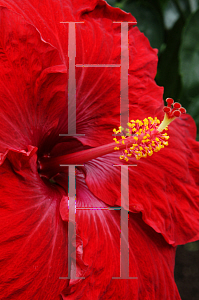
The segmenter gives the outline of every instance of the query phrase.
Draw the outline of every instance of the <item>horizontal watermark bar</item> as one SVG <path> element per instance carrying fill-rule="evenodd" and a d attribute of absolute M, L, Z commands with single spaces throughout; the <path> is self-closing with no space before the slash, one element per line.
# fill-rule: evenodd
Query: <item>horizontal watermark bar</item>
<path fill-rule="evenodd" d="M 121 64 L 76 64 L 76 67 L 121 67 Z"/>

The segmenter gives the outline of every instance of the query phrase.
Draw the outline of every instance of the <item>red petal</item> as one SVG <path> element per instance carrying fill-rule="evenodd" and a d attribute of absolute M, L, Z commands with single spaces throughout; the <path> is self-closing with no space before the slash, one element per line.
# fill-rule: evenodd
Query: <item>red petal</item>
<path fill-rule="evenodd" d="M 137 279 L 113 279 L 112 277 L 120 277 L 120 212 L 107 210 L 77 210 L 76 217 L 77 227 L 77 275 L 85 277 L 85 279 L 71 280 L 69 285 L 62 293 L 63 299 L 79 299 L 83 300 L 92 299 L 124 299 L 128 300 L 149 299 L 161 299 L 165 300 L 171 298 L 180 299 L 174 280 L 173 274 L 175 254 L 175 249 L 167 244 L 161 236 L 154 231 L 142 221 L 139 214 L 134 214 L 130 213 L 129 218 L 129 276 L 139 278 Z M 95 198 L 81 182 L 81 188 L 77 190 L 77 207 L 90 207 L 101 207 L 108 208 L 103 203 Z M 128 243 L 124 246 L 128 247 Z"/>
<path fill-rule="evenodd" d="M 42 2 L 39 0 L 24 0 L 22 3 L 21 0 L 0 0 L 0 5 L 5 6 L 9 8 L 23 16 L 25 20 L 34 25 L 38 29 L 41 34 L 43 39 L 51 44 L 59 50 L 63 62 L 68 64 L 67 56 L 68 54 L 68 30 L 67 26 L 59 22 L 80 21 L 84 21 L 84 19 L 88 14 L 91 15 L 91 19 L 97 18 L 99 22 L 100 17 L 104 17 L 107 21 L 110 17 L 115 21 L 136 21 L 131 15 L 124 12 L 119 9 L 115 9 L 110 6 L 103 0 L 83 0 L 62 0 L 58 1 L 50 0 L 43 0 Z"/>
<path fill-rule="evenodd" d="M 58 123 L 58 118 L 65 104 L 66 69 L 61 63 L 58 52 L 50 45 L 44 42 L 36 29 L 31 25 L 27 23 L 18 15 L 1 6 L 0 13 L 1 17 L 0 38 L 1 43 L 0 82 L 0 91 L 1 95 L 0 108 L 1 117 L 0 120 L 0 133 L 1 137 L 0 146 L 0 152 L 4 152 L 8 149 L 25 150 L 27 145 L 42 146 L 43 140 L 48 136 L 52 129 L 56 127 Z"/>
<path fill-rule="evenodd" d="M 44 183 L 37 173 L 36 166 L 36 154 L 30 155 L 23 153 L 14 153 L 9 152 L 10 158 L 5 161 L 0 169 L 1 180 L 0 187 L 0 204 L 1 208 L 0 225 L 1 229 L 0 244 L 0 256 L 1 260 L 0 277 L 0 299 L 60 299 L 59 295 L 62 289 L 67 286 L 68 281 L 59 279 L 59 277 L 67 277 L 67 226 L 63 224 L 59 214 L 59 206 L 62 196 L 61 191 L 55 189 L 52 185 Z M 21 162 L 21 168 L 11 167 L 10 159 Z M 23 161 L 20 157 L 23 156 Z"/>
<path fill-rule="evenodd" d="M 11 1 L 6 1 L 0 0 L 0 4 L 6 5 L 24 16 L 24 18 L 36 26 L 45 40 L 49 42 L 59 50 L 64 64 L 68 66 L 68 25 L 60 23 L 62 21 L 84 21 L 84 24 L 76 24 L 76 37 L 77 45 L 76 64 L 98 64 L 100 63 L 111 64 L 120 63 L 121 51 L 121 32 L 119 24 L 113 24 L 113 21 L 136 21 L 131 15 L 108 6 L 105 1 L 67 1 L 35 1 L 25 0 L 22 5 L 19 0 Z M 120 68 L 89 68 L 76 68 L 77 90 L 77 133 L 84 133 L 85 137 L 79 138 L 83 143 L 92 146 L 96 146 L 105 143 L 110 142 L 112 138 L 112 129 L 119 125 L 120 115 Z M 156 110 L 157 106 L 162 105 L 162 94 L 163 90 L 154 83 L 154 78 L 156 73 L 157 61 L 157 51 L 152 49 L 147 39 L 137 28 L 133 28 L 129 25 L 130 64 L 129 75 L 129 86 L 130 118 L 145 116 L 150 111 Z M 67 133 L 67 110 L 64 109 L 63 114 L 60 118 L 60 123 L 53 136 L 57 136 L 61 133 Z"/>

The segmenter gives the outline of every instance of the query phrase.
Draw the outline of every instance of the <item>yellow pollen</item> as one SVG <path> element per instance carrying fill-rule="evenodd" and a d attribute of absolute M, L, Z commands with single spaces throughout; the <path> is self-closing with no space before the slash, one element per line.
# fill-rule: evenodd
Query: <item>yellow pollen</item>
<path fill-rule="evenodd" d="M 169 137 L 167 133 L 161 132 L 164 130 L 168 130 L 167 125 L 171 122 L 171 118 L 165 117 L 161 124 L 157 118 L 147 117 L 143 121 L 139 120 L 132 120 L 127 123 L 128 127 L 129 128 L 125 128 L 126 134 L 121 136 L 120 134 L 120 140 L 115 137 L 113 139 L 116 144 L 120 144 L 120 147 L 115 146 L 114 150 L 123 150 L 123 154 L 118 157 L 122 160 L 123 159 L 127 162 L 129 157 L 134 157 L 138 160 L 143 157 L 151 156 L 154 152 L 158 152 L 163 148 L 168 145 L 168 141 Z M 113 132 L 117 134 L 123 132 L 124 128 L 120 126 L 118 130 L 114 127 Z"/>

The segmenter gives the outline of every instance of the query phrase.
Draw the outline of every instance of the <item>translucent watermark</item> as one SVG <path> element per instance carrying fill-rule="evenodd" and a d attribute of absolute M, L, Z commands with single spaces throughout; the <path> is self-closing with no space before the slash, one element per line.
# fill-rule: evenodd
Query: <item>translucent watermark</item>
<path fill-rule="evenodd" d="M 68 50 L 69 66 L 68 89 L 68 134 L 60 134 L 60 136 L 80 136 L 76 132 L 76 67 L 120 67 L 120 126 L 125 127 L 129 120 L 129 111 L 128 88 L 129 53 L 128 28 L 130 23 L 136 24 L 136 22 L 112 22 L 121 24 L 121 64 L 75 64 L 76 52 L 76 24 L 85 22 L 60 22 L 68 24 Z M 129 256 L 128 225 L 129 203 L 129 178 L 128 167 L 133 165 L 115 165 L 115 167 L 121 167 L 121 207 L 109 208 L 110 210 L 115 209 L 121 209 L 121 224 L 120 247 L 120 277 L 113 277 L 113 279 L 137 279 L 137 277 L 129 277 Z M 70 254 L 71 250 L 71 245 L 76 248 L 76 224 L 75 220 L 76 206 L 76 187 L 75 168 L 78 165 L 59 165 L 61 166 L 69 168 L 68 176 L 69 198 L 69 213 L 68 236 L 68 267 L 71 271 L 68 277 L 60 277 L 60 279 L 77 279 L 81 278 L 84 279 L 84 277 L 76 277 L 76 259 L 71 260 Z M 80 208 L 84 210 L 89 208 Z M 101 209 L 100 207 L 96 209 Z"/>

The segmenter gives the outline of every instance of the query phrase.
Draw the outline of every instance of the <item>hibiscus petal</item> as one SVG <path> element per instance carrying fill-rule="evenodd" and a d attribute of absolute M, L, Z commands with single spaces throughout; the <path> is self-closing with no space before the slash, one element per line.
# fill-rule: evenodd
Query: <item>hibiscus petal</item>
<path fill-rule="evenodd" d="M 21 7 L 18 0 L 12 1 L 0 1 L 1 3 L 23 15 L 26 20 L 36 26 L 45 40 L 49 42 L 58 49 L 61 55 L 63 63 L 68 67 L 68 24 L 62 24 L 61 21 L 83 21 L 85 24 L 76 24 L 76 44 L 77 42 L 76 64 L 119 64 L 121 55 L 121 30 L 119 24 L 113 24 L 113 21 L 136 21 L 131 15 L 108 6 L 105 1 L 84 1 L 84 3 L 69 1 L 58 1 L 58 2 L 47 0 L 42 2 L 26 0 Z M 77 132 L 86 135 L 78 139 L 83 143 L 92 146 L 96 146 L 110 141 L 112 136 L 112 129 L 119 124 L 120 116 L 120 68 L 81 67 L 76 69 L 76 74 L 77 88 L 76 92 L 77 104 Z M 141 34 L 137 28 L 133 28 L 129 25 L 130 60 L 129 79 L 129 86 L 130 114 L 134 115 L 134 112 L 142 116 L 149 111 L 156 110 L 162 103 L 162 88 L 157 87 L 153 80 L 156 72 L 157 58 L 157 51 L 151 48 L 147 39 Z M 53 137 L 62 133 L 67 133 L 68 127 L 67 109 L 64 109 L 57 130 L 53 133 Z"/>
<path fill-rule="evenodd" d="M 0 0 L 0 4 L 9 8 L 23 16 L 25 20 L 34 25 L 38 30 L 41 34 L 44 40 L 48 42 L 58 49 L 61 55 L 62 59 L 65 64 L 68 64 L 67 58 L 68 54 L 68 25 L 64 25 L 59 22 L 66 22 L 83 21 L 84 17 L 86 17 L 88 13 L 91 15 L 91 19 L 97 18 L 98 20 L 101 18 L 111 19 L 115 21 L 130 21 L 135 20 L 132 16 L 117 8 L 117 9 L 110 6 L 103 0 L 83 0 L 62 0 L 58 1 L 50 0 L 43 0 L 42 2 L 39 0 L 25 0 L 22 2 L 19 0 Z"/>
<path fill-rule="evenodd" d="M 120 45 L 121 35 L 120 24 L 113 24 L 113 21 L 136 21 L 131 15 L 107 5 L 105 1 L 100 0 L 90 1 L 53 1 L 49 0 L 43 1 L 35 1 L 25 0 L 22 4 L 19 0 L 11 1 L 7 1 L 0 1 L 0 5 L 5 5 L 9 8 L 22 15 L 28 22 L 33 24 L 39 31 L 43 39 L 58 49 L 63 63 L 68 67 L 68 24 L 63 24 L 59 22 L 79 21 L 83 21 L 85 24 L 76 24 L 76 35 L 77 47 L 76 64 L 98 64 L 100 63 L 109 64 L 120 64 L 121 49 Z M 112 124 L 117 124 L 119 120 L 120 82 L 120 68 L 76 68 L 77 88 L 77 133 L 87 134 L 81 141 L 88 145 L 92 144 L 99 145 L 98 134 L 103 137 L 101 143 L 111 138 Z M 67 133 L 68 127 L 67 109 L 64 109 L 62 116 L 60 116 L 60 123 L 55 134 Z M 107 116 L 110 122 L 106 129 L 103 127 L 106 122 Z M 90 119 L 90 126 L 86 125 Z M 114 111 L 118 112 L 116 117 Z M 92 117 L 95 113 L 95 119 Z M 115 99 L 114 103 L 111 99 Z"/>
<path fill-rule="evenodd" d="M 77 275 L 85 277 L 85 279 L 74 279 L 70 281 L 69 285 L 62 293 L 63 299 L 125 299 L 133 300 L 140 299 L 180 299 L 173 277 L 175 249 L 166 243 L 162 236 L 157 233 L 143 222 L 139 214 L 129 213 L 129 276 L 138 278 L 130 279 L 113 279 L 112 277 L 120 277 L 120 212 L 107 210 L 107 206 L 92 195 L 84 183 L 82 179 L 78 177 L 76 222 L 77 226 L 77 252 L 76 256 L 77 268 Z M 82 208 L 87 208 L 87 210 L 82 210 Z M 128 247 L 127 243 L 124 247 Z M 96 207 L 101 208 L 97 210 Z"/>
<path fill-rule="evenodd" d="M 64 225 L 59 214 L 59 204 L 62 198 L 62 191 L 54 189 L 52 185 L 43 182 L 37 173 L 36 162 L 36 153 L 31 156 L 24 153 L 13 152 L 10 159 L 21 162 L 21 169 L 11 165 L 9 159 L 6 159 L 0 169 L 1 180 L 0 185 L 0 202 L 1 210 L 0 225 L 1 229 L 0 242 L 0 260 L 1 264 L 0 273 L 0 299 L 60 299 L 59 295 L 63 288 L 67 286 L 67 280 L 60 280 L 59 277 L 63 276 L 67 277 L 67 224 Z M 23 156 L 23 161 L 20 157 Z"/>
<path fill-rule="evenodd" d="M 58 51 L 50 45 L 42 41 L 41 37 L 37 30 L 31 25 L 24 21 L 19 15 L 1 7 L 0 10 L 1 23 L 0 32 L 1 53 L 0 68 L 0 90 L 1 94 L 0 109 L 0 133 L 1 137 L 0 146 L 0 151 L 5 153 L 6 149 L 26 150 L 27 145 L 41 146 L 44 139 L 58 123 L 58 118 L 65 104 L 65 91 L 67 79 L 66 68 L 61 63 Z"/>

